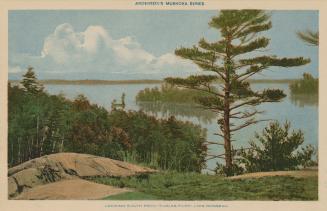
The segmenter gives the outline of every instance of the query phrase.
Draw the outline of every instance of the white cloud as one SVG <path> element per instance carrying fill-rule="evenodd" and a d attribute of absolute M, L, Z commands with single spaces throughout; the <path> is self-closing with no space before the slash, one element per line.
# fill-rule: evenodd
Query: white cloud
<path fill-rule="evenodd" d="M 100 72 L 102 75 L 115 73 L 132 74 L 155 74 L 164 77 L 172 74 L 179 75 L 197 71 L 197 67 L 190 62 L 177 57 L 172 53 L 167 53 L 158 57 L 142 48 L 142 46 L 134 37 L 128 36 L 118 39 L 113 39 L 110 35 L 108 31 L 101 26 L 89 26 L 85 31 L 77 32 L 74 30 L 73 26 L 68 23 L 64 23 L 56 27 L 53 33 L 47 36 L 44 42 L 43 48 L 39 56 L 30 56 L 22 55 L 9 59 L 12 67 L 11 73 L 21 71 L 20 67 L 24 67 L 30 65 L 34 67 L 40 74 L 45 73 L 51 73 L 54 78 L 56 73 L 76 73 L 80 72 L 92 74 L 96 74 Z"/>

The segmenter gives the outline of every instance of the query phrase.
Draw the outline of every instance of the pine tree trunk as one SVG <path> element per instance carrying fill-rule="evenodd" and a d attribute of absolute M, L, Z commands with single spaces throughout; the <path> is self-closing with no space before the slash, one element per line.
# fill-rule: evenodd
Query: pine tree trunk
<path fill-rule="evenodd" d="M 226 53 L 225 68 L 225 74 L 226 80 L 225 78 L 224 103 L 224 143 L 226 168 L 226 172 L 225 172 L 227 176 L 231 176 L 233 174 L 232 169 L 232 162 L 233 158 L 232 157 L 231 144 L 230 123 L 230 104 L 229 100 L 230 96 L 230 88 L 231 90 L 230 84 L 231 64 L 232 64 L 231 59 L 230 53 L 231 47 L 231 36 L 227 37 Z"/>
<path fill-rule="evenodd" d="M 229 92 L 230 86 L 229 88 L 229 83 L 226 83 L 225 86 L 225 97 L 224 102 L 225 100 L 224 109 L 224 142 L 225 156 L 226 168 L 226 172 L 227 176 L 231 176 L 232 174 L 232 156 L 231 147 L 230 128 L 230 109 L 229 96 Z"/>

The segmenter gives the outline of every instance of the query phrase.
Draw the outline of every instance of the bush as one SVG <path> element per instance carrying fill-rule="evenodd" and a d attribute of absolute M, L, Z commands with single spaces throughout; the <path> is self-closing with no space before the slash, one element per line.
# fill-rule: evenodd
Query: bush
<path fill-rule="evenodd" d="M 167 119 L 157 119 L 154 117 L 146 115 L 143 111 L 127 111 L 119 110 L 111 112 L 109 118 L 110 124 L 116 127 L 122 128 L 127 134 L 132 141 L 132 146 L 125 161 L 143 163 L 154 168 L 174 170 L 183 172 L 188 171 L 200 172 L 205 166 L 205 160 L 207 149 L 206 145 L 204 143 L 206 139 L 206 131 L 199 126 L 189 122 L 184 122 L 176 120 L 174 115 Z"/>
<path fill-rule="evenodd" d="M 290 134 L 290 123 L 286 122 L 282 127 L 278 122 L 272 122 L 263 130 L 262 135 L 256 134 L 256 141 L 250 141 L 250 149 L 241 149 L 237 154 L 236 164 L 237 163 L 245 168 L 246 172 L 274 171 L 283 170 L 292 170 L 316 164 L 311 157 L 315 154 L 315 150 L 313 146 L 309 145 L 305 147 L 298 148 L 303 144 L 304 140 L 303 132 L 301 130 L 295 131 L 293 130 Z"/>

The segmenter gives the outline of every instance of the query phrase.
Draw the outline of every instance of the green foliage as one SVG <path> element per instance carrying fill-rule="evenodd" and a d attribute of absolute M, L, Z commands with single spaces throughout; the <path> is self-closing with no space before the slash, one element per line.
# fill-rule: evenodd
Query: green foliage
<path fill-rule="evenodd" d="M 209 26 L 216 29 L 220 32 L 221 39 L 215 42 L 210 43 L 203 38 L 198 42 L 198 46 L 194 46 L 190 48 L 181 47 L 175 50 L 175 54 L 182 58 L 190 60 L 198 66 L 202 71 L 208 71 L 215 75 L 191 76 L 185 79 L 177 78 L 166 78 L 165 81 L 170 84 L 197 90 L 210 95 L 198 98 L 198 103 L 207 109 L 216 112 L 218 117 L 219 131 L 219 135 L 224 137 L 225 157 L 227 172 L 232 172 L 233 163 L 231 137 L 233 132 L 257 123 L 254 116 L 259 113 L 254 107 L 262 103 L 271 102 L 279 102 L 285 95 L 282 90 L 267 89 L 262 91 L 253 91 L 249 83 L 244 82 L 254 75 L 272 66 L 285 67 L 291 67 L 304 65 L 310 62 L 310 60 L 302 57 L 290 58 L 279 58 L 274 55 L 265 55 L 249 54 L 257 49 L 265 49 L 269 44 L 269 39 L 262 36 L 262 32 L 269 30 L 272 26 L 269 15 L 264 10 L 221 10 L 219 14 L 211 19 Z M 251 105 L 253 113 L 249 114 L 244 111 L 239 111 L 240 107 L 246 110 Z M 212 82 L 221 80 L 223 83 L 213 89 Z M 233 119 L 243 120 L 245 121 L 232 121 Z"/>
<path fill-rule="evenodd" d="M 200 172 L 205 165 L 206 149 L 204 142 L 207 134 L 201 127 L 188 122 L 177 121 L 174 117 L 162 120 L 149 116 L 142 112 L 126 112 L 122 110 L 117 110 L 110 113 L 102 107 L 91 104 L 85 96 L 79 94 L 73 102 L 61 96 L 50 95 L 40 90 L 35 94 L 34 89 L 21 88 L 8 84 L 8 116 L 8 165 L 13 166 L 28 160 L 48 154 L 60 152 L 72 152 L 92 154 L 119 160 L 141 163 L 156 168 L 183 171 L 193 171 Z"/>
<path fill-rule="evenodd" d="M 283 93 L 284 92 L 278 89 L 266 89 L 264 90 L 263 90 L 262 94 L 264 98 L 268 101 L 270 100 L 274 102 L 278 101 L 282 99 L 287 96 Z"/>
<path fill-rule="evenodd" d="M 243 174 L 245 172 L 244 168 L 239 165 L 240 164 L 234 163 L 233 163 L 231 168 L 230 169 L 225 166 L 222 164 L 218 162 L 217 162 L 215 167 L 214 172 L 216 175 L 227 176 L 234 176 Z M 232 172 L 227 172 L 230 171 Z"/>
<path fill-rule="evenodd" d="M 21 83 L 25 89 L 28 93 L 35 94 L 39 93 L 43 91 L 43 85 L 39 83 L 38 82 L 35 74 L 33 70 L 33 67 L 28 67 L 28 68 L 27 72 L 23 75 L 23 81 L 22 79 Z"/>
<path fill-rule="evenodd" d="M 298 94 L 318 94 L 319 86 L 319 82 L 318 78 L 314 78 L 311 74 L 307 73 L 304 73 L 302 79 L 293 82 L 289 85 L 290 91 L 291 89 L 291 94 L 295 95 Z"/>
<path fill-rule="evenodd" d="M 146 88 L 143 90 L 139 91 L 136 97 L 136 101 L 139 102 L 166 102 L 179 103 L 194 104 L 195 106 L 195 98 L 203 95 L 202 93 L 196 90 L 185 89 L 176 87 L 177 86 L 172 86 L 167 84 L 163 84 L 160 88 L 156 87 L 152 88 Z"/>
<path fill-rule="evenodd" d="M 125 193 L 105 198 L 112 200 L 138 200 L 143 198 L 143 200 L 149 199 L 166 200 L 318 200 L 318 177 L 298 178 L 283 176 L 267 177 L 252 179 L 230 180 L 220 176 L 191 173 L 165 172 L 160 172 L 143 179 L 135 177 L 123 178 L 94 178 L 93 181 L 103 184 L 121 187 L 131 188 L 137 191 L 136 193 Z"/>
<path fill-rule="evenodd" d="M 315 149 L 310 145 L 303 147 L 299 151 L 299 146 L 303 144 L 304 140 L 303 134 L 301 130 L 289 132 L 291 123 L 287 122 L 282 126 L 277 122 L 272 122 L 263 130 L 262 135 L 256 134 L 256 141 L 250 141 L 250 149 L 242 149 L 238 154 L 238 163 L 245 168 L 246 172 L 272 171 L 297 169 L 300 167 L 306 167 L 315 164 L 311 157 L 315 154 Z M 258 141 L 261 144 L 257 144 Z"/>
<path fill-rule="evenodd" d="M 310 31 L 312 30 L 308 30 L 304 32 L 297 32 L 297 36 L 302 40 L 307 43 L 311 45 L 318 46 L 319 44 L 319 34 L 318 30 L 317 32 Z"/>
<path fill-rule="evenodd" d="M 141 111 L 137 112 L 133 111 L 126 112 L 124 111 L 118 110 L 111 113 L 109 123 L 123 129 L 133 141 L 130 156 L 128 161 L 140 163 L 144 163 L 155 168 L 183 171 L 193 171 L 200 172 L 205 167 L 206 147 L 204 143 L 206 138 L 206 131 L 200 127 L 189 122 L 178 121 L 172 116 L 167 119 L 163 119 L 159 120 L 154 117 L 148 116 Z"/>
<path fill-rule="evenodd" d="M 42 92 L 37 95 L 33 95 L 26 91 L 17 87 L 9 87 L 8 92 L 9 111 L 8 126 L 8 160 L 10 167 L 28 160 L 48 154 L 67 151 L 87 153 L 101 155 L 109 155 L 103 153 L 107 144 L 111 145 L 119 144 L 121 148 L 126 145 L 118 140 L 115 144 L 113 139 L 108 122 L 108 112 L 104 109 L 90 104 L 85 97 L 79 96 L 73 103 L 60 96 L 52 96 Z M 117 158 L 115 150 L 109 157 L 113 157 Z"/>
<path fill-rule="evenodd" d="M 109 196 L 104 198 L 104 200 L 158 200 L 158 197 L 157 197 L 153 195 L 147 194 L 140 192 L 126 192 L 126 193 L 114 195 Z"/>

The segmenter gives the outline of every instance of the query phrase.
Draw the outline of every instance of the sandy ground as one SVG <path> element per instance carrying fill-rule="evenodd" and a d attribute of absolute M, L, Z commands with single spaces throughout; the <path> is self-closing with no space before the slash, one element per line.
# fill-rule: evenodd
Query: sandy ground
<path fill-rule="evenodd" d="M 43 199 L 52 200 L 84 200 L 97 199 L 101 199 L 107 196 L 132 191 L 125 188 L 118 188 L 106 185 L 99 184 L 81 179 L 71 179 L 69 180 L 64 180 L 40 186 L 35 187 L 26 191 L 22 193 L 14 199 L 27 200 L 45 200 Z"/>
<path fill-rule="evenodd" d="M 261 172 L 251 173 L 235 176 L 229 177 L 229 179 L 240 179 L 257 178 L 271 176 L 289 176 L 297 178 L 312 177 L 317 177 L 318 175 L 318 169 L 305 169 L 307 170 L 291 171 L 283 171 L 265 172 Z"/>

